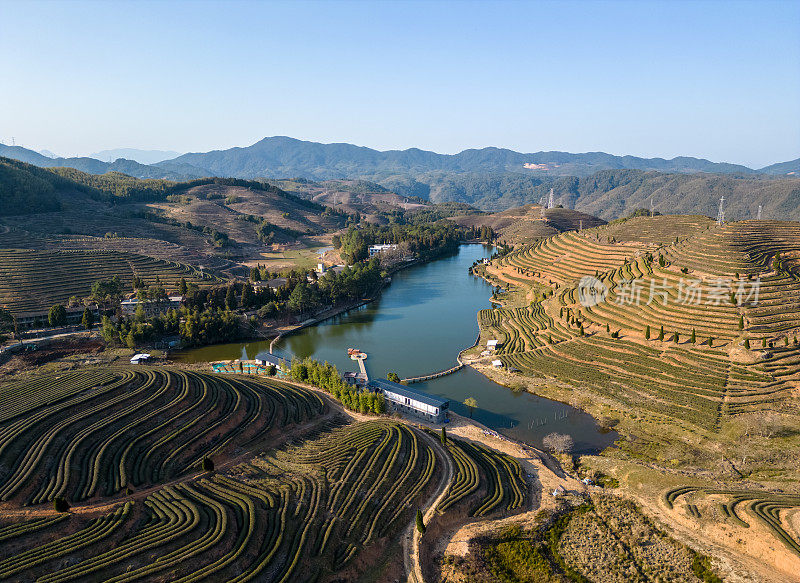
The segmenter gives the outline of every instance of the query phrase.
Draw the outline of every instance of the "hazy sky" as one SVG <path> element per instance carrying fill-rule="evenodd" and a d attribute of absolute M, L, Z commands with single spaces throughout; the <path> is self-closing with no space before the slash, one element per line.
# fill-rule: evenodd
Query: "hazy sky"
<path fill-rule="evenodd" d="M 663 157 L 690 155 L 757 166 L 800 157 L 800 2 L 766 3 L 696 2 L 288 2 L 41 2 L 0 0 L 0 96 L 0 140 L 66 155 L 84 154 L 106 148 L 127 147 L 198 151 L 248 145 L 266 136 L 283 135 L 323 142 L 348 142 L 380 149 L 418 147 L 451 154 L 469 147 L 498 146 L 529 152 L 542 150 L 593 151 Z"/>

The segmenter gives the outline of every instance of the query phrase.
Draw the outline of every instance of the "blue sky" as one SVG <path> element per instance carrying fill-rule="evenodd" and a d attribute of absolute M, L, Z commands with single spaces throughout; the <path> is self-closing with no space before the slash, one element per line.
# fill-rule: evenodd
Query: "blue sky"
<path fill-rule="evenodd" d="M 4 64 L 1 76 L 0 139 L 69 156 L 108 148 L 129 147 L 198 151 L 248 145 L 265 136 L 282 135 L 323 142 L 349 142 L 381 149 L 416 147 L 449 153 L 472 147 L 496 146 L 531 152 L 540 150 L 593 151 L 663 157 L 690 155 L 757 166 L 800 157 L 800 2 L 222 2 L 41 2 L 0 0 L 0 50 Z"/>

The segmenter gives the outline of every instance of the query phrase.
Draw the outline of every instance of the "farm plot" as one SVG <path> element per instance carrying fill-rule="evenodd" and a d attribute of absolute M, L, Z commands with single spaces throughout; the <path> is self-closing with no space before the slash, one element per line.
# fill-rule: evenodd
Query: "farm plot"
<path fill-rule="evenodd" d="M 596 274 L 615 269 L 627 261 L 632 261 L 637 252 L 641 252 L 640 246 L 601 243 L 598 237 L 592 237 L 572 232 L 568 232 L 546 239 L 529 246 L 525 246 L 497 262 L 498 269 L 505 269 L 542 280 L 563 284 L 574 284 L 583 276 Z"/>
<path fill-rule="evenodd" d="M 57 303 L 63 303 L 71 296 L 83 297 L 89 294 L 94 281 L 119 276 L 126 288 L 131 289 L 134 277 L 138 277 L 151 286 L 158 279 L 168 288 L 176 288 L 180 278 L 201 283 L 212 283 L 220 280 L 209 273 L 203 273 L 188 265 L 125 252 L 103 251 L 38 251 L 11 249 L 0 249 L 0 304 L 14 313 L 45 310 Z"/>
<path fill-rule="evenodd" d="M 199 467 L 204 457 L 211 457 L 231 448 L 257 442 L 279 428 L 313 418 L 325 410 L 325 404 L 316 393 L 268 380 L 225 378 L 215 375 L 156 368 L 126 369 L 88 369 L 81 374 L 47 375 L 0 386 L 0 395 L 15 398 L 0 410 L 0 499 L 35 504 L 61 497 L 76 501 L 158 483 Z"/>
<path fill-rule="evenodd" d="M 322 436 L 255 458 L 226 472 L 163 488 L 137 503 L 116 512 L 132 515 L 123 525 L 124 537 L 108 529 L 94 534 L 91 550 L 71 543 L 70 535 L 50 539 L 57 526 L 29 524 L 29 536 L 21 533 L 17 543 L 0 549 L 0 573 L 12 571 L 22 577 L 51 583 L 76 580 L 123 581 L 166 579 L 174 581 L 312 581 L 346 568 L 361 549 L 397 533 L 435 482 L 436 455 L 417 431 L 395 422 L 377 421 L 344 426 L 328 425 Z M 64 564 L 52 550 L 67 549 L 72 559 Z M 14 527 L 24 530 L 25 522 Z"/>
<path fill-rule="evenodd" d="M 669 509 L 674 510 L 681 499 L 688 513 L 699 519 L 705 511 L 699 510 L 697 504 L 706 501 L 706 507 L 715 507 L 723 519 L 743 528 L 750 528 L 750 522 L 753 518 L 764 527 L 792 553 L 800 557 L 800 543 L 793 528 L 784 520 L 787 512 L 800 507 L 800 495 L 745 490 L 708 488 L 699 486 L 682 486 L 666 491 L 662 496 L 662 501 Z"/>
<path fill-rule="evenodd" d="M 560 340 L 572 336 L 564 327 L 556 323 L 545 311 L 540 302 L 536 302 L 527 307 L 484 309 L 479 312 L 478 319 L 482 335 L 485 340 L 496 339 L 500 341 L 498 349 L 498 354 L 507 354 L 531 350 L 546 345 L 551 339 Z"/>
<path fill-rule="evenodd" d="M 598 334 L 551 345 L 534 351 L 505 355 L 502 359 L 506 364 L 517 368 L 530 376 L 552 378 L 611 397 L 627 406 L 638 407 L 713 430 L 718 428 L 722 415 L 768 409 L 773 401 L 783 397 L 790 387 L 764 366 L 731 365 L 723 352 L 711 349 L 675 347 L 668 346 L 661 350 L 625 340 L 608 338 Z"/>
<path fill-rule="evenodd" d="M 527 485 L 522 467 L 514 458 L 481 445 L 455 439 L 448 439 L 448 448 L 455 463 L 456 471 L 448 492 L 436 509 L 440 514 L 457 505 L 468 506 L 467 515 L 476 517 L 480 517 L 499 512 L 510 512 L 522 508 L 527 498 Z"/>

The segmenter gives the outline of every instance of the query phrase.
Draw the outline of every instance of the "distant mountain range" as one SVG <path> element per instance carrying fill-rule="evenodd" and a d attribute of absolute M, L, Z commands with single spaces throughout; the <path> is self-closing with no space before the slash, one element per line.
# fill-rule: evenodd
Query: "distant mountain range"
<path fill-rule="evenodd" d="M 69 167 L 93 174 L 103 174 L 107 172 L 120 172 L 138 178 L 161 178 L 179 181 L 209 176 L 207 171 L 196 168 L 182 168 L 180 164 L 173 169 L 168 164 L 164 167 L 142 164 L 133 160 L 121 158 L 111 162 L 105 162 L 91 157 L 52 158 L 19 146 L 9 146 L 0 144 L 0 156 L 18 160 L 41 167 Z"/>
<path fill-rule="evenodd" d="M 679 157 L 671 159 L 617 156 L 600 152 L 575 154 L 563 152 L 522 153 L 499 148 L 472 149 L 449 155 L 417 149 L 381 151 L 345 143 L 323 144 L 279 136 L 266 138 L 248 147 L 182 155 L 152 164 L 146 164 L 124 157 L 107 162 L 88 157 L 72 158 L 51 158 L 25 148 L 0 145 L 0 155 L 44 167 L 69 167 L 93 174 L 119 172 L 138 178 L 159 178 L 181 181 L 210 176 L 255 179 L 300 178 L 313 180 L 344 179 L 364 179 L 404 196 L 417 196 L 436 202 L 464 202 L 485 210 L 501 210 L 539 201 L 553 187 L 559 201 L 566 206 L 594 214 L 608 220 L 621 216 L 639 206 L 649 207 L 650 197 L 662 212 L 715 214 L 716 202 L 723 193 L 731 202 L 729 218 L 749 218 L 760 203 L 764 208 L 764 216 L 785 216 L 786 209 L 799 202 L 796 188 L 800 182 L 800 159 L 771 165 L 760 169 L 690 157 Z M 97 154 L 141 156 L 143 151 L 127 149 L 102 152 Z"/>
<path fill-rule="evenodd" d="M 122 158 L 135 161 L 145 165 L 154 164 L 163 161 L 172 159 L 182 154 L 174 151 L 150 150 L 146 150 L 130 148 L 121 148 L 117 149 L 105 150 L 88 155 L 99 160 L 112 161 Z"/>
<path fill-rule="evenodd" d="M 363 175 L 420 173 L 433 171 L 454 172 L 509 172 L 565 176 L 586 176 L 603 169 L 634 169 L 689 173 L 697 172 L 754 174 L 759 171 L 741 165 L 718 163 L 691 157 L 680 157 L 669 160 L 658 158 L 649 159 L 632 156 L 616 156 L 600 152 L 575 154 L 563 152 L 520 153 L 511 150 L 492 147 L 466 150 L 454 155 L 448 155 L 417 149 L 380 151 L 344 143 L 325 144 L 278 136 L 266 138 L 248 147 L 200 153 L 190 153 L 171 160 L 207 170 L 216 174 L 246 178 L 267 177 L 271 178 L 300 176 L 316 180 L 351 178 Z"/>

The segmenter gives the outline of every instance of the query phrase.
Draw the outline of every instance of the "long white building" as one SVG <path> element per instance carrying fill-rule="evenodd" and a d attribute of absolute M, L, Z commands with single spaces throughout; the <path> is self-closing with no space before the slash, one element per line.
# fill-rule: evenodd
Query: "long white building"
<path fill-rule="evenodd" d="M 369 381 L 368 386 L 382 392 L 386 400 L 395 410 L 413 414 L 429 421 L 440 423 L 444 422 L 448 417 L 450 401 L 446 400 L 387 380 L 378 379 Z"/>

